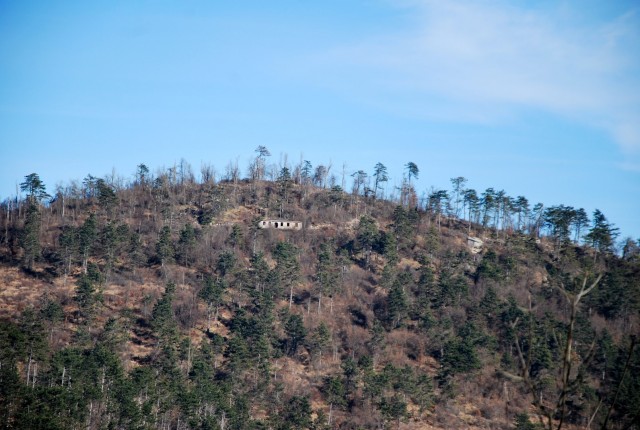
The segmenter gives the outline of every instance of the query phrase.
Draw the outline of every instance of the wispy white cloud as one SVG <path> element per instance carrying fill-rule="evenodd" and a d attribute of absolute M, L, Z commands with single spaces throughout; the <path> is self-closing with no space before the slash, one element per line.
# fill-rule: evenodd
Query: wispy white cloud
<path fill-rule="evenodd" d="M 640 153 L 640 14 L 635 9 L 607 22 L 589 17 L 581 8 L 580 2 L 528 9 L 497 1 L 441 0 L 396 1 L 415 17 L 413 29 L 338 48 L 322 59 L 328 63 L 342 65 L 341 76 L 350 72 L 358 77 L 361 96 L 373 87 L 377 93 L 370 101 L 391 105 L 393 109 L 419 111 L 430 118 L 469 121 L 501 121 L 516 114 L 521 109 L 536 109 L 606 130 L 626 153 Z"/>

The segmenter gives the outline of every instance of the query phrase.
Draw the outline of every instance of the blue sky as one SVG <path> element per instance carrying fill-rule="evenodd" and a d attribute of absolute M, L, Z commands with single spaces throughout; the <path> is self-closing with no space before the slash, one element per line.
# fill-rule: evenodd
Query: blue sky
<path fill-rule="evenodd" d="M 450 187 L 449 178 L 463 175 L 478 192 L 490 186 L 549 206 L 559 204 L 602 210 L 625 236 L 640 237 L 640 5 L 634 1 L 540 1 L 392 0 L 235 2 L 185 1 L 0 1 L 0 199 L 11 197 L 26 174 L 38 172 L 50 190 L 73 179 L 115 173 L 129 178 L 141 162 L 153 169 L 187 159 L 197 173 L 202 162 L 213 164 L 220 173 L 231 159 L 244 168 L 259 144 L 267 147 L 277 163 L 285 153 L 292 163 L 306 158 L 315 165 L 332 163 L 332 173 L 371 171 L 378 161 L 388 166 L 392 178 L 389 186 L 400 183 L 405 163 L 413 160 L 420 168 L 418 192 Z"/>

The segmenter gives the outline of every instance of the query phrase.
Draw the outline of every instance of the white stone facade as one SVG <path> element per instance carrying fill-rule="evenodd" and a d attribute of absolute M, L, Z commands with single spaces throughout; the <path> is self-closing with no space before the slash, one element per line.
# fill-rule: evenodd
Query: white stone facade
<path fill-rule="evenodd" d="M 300 221 L 286 220 L 275 219 L 271 220 L 263 220 L 259 222 L 259 227 L 265 229 L 274 228 L 272 229 L 293 230 L 301 230 L 303 223 Z"/>

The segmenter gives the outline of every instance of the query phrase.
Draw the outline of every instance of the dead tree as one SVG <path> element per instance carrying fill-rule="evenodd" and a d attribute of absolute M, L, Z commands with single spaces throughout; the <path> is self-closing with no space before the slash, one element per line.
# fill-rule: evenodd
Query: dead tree
<path fill-rule="evenodd" d="M 530 375 L 531 352 L 527 353 L 526 358 L 522 349 L 520 340 L 515 329 L 520 319 L 516 319 L 511 325 L 514 330 L 515 344 L 521 370 L 522 379 L 527 388 L 531 393 L 538 417 L 548 430 L 552 430 L 554 426 L 554 417 L 558 417 L 557 430 L 561 430 L 566 417 L 566 400 L 569 391 L 579 377 L 571 377 L 574 366 L 572 359 L 572 346 L 574 338 L 574 329 L 580 301 L 596 287 L 602 278 L 602 273 L 587 287 L 587 276 L 584 277 L 580 290 L 576 293 L 569 292 L 561 285 L 556 286 L 568 302 L 570 313 L 568 322 L 566 343 L 562 355 L 562 366 L 558 381 L 558 397 L 556 401 L 546 405 L 536 393 L 535 382 Z M 586 366 L 593 356 L 595 344 L 594 340 L 585 359 L 575 366 L 579 371 Z M 533 335 L 530 330 L 529 346 Z"/>

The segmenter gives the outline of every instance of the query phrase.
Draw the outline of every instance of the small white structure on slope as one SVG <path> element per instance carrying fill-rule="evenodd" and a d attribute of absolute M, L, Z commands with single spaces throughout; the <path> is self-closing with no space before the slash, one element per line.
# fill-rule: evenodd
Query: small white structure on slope
<path fill-rule="evenodd" d="M 268 228 L 287 230 L 301 230 L 303 222 L 299 221 L 287 220 L 274 219 L 272 220 L 263 220 L 259 222 L 259 227 L 263 229 L 270 229 Z"/>
<path fill-rule="evenodd" d="M 483 245 L 483 241 L 480 239 L 476 237 L 468 236 L 467 239 L 467 244 L 472 254 L 477 254 L 481 252 L 482 250 Z"/>

